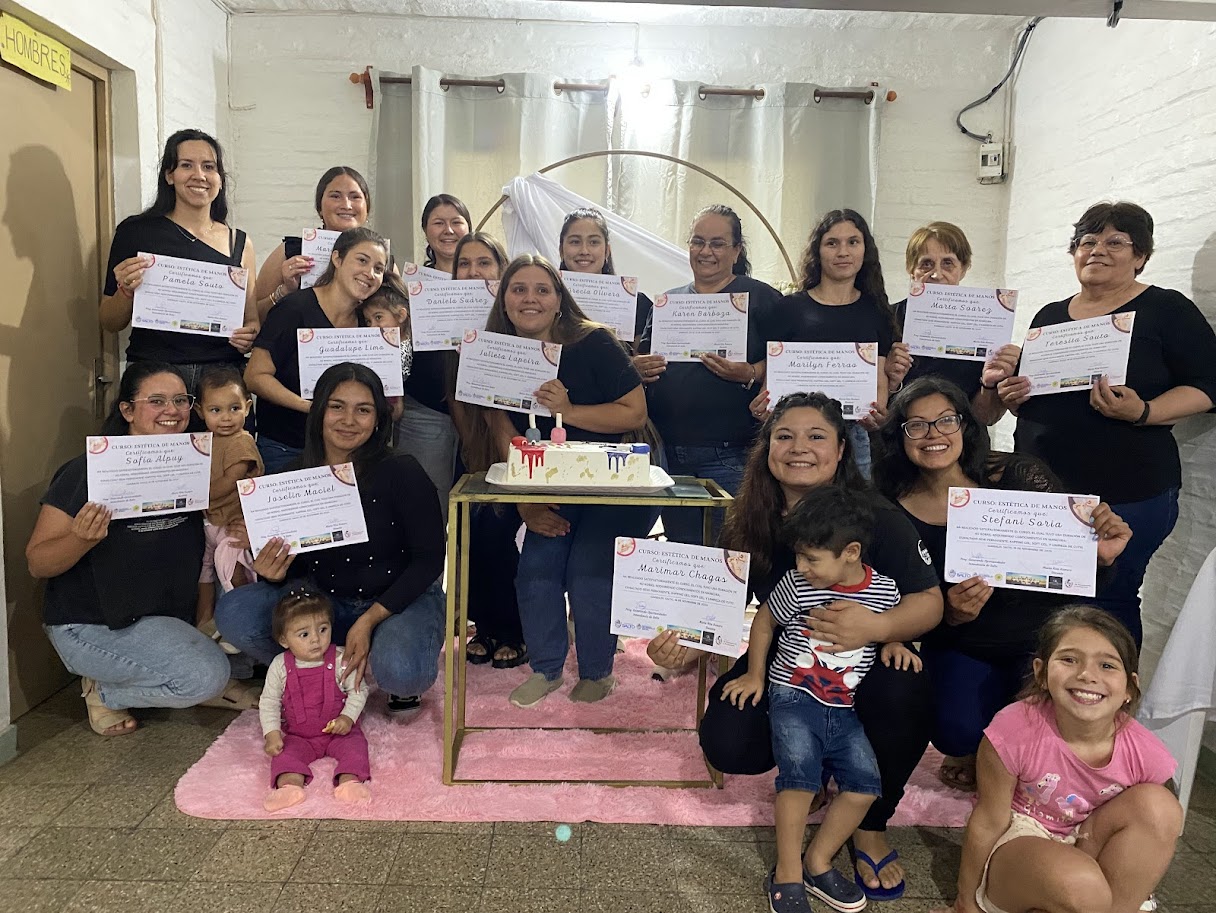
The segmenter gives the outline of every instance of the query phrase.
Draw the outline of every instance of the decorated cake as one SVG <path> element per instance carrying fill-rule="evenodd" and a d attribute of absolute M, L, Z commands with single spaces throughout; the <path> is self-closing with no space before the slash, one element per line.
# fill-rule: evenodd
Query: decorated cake
<path fill-rule="evenodd" d="M 553 440 L 543 441 L 534 427 L 528 429 L 528 435 L 513 438 L 508 456 L 506 484 L 521 485 L 586 486 L 644 486 L 650 483 L 650 447 L 645 444 L 632 444 L 566 441 L 564 428 L 554 428 Z"/>

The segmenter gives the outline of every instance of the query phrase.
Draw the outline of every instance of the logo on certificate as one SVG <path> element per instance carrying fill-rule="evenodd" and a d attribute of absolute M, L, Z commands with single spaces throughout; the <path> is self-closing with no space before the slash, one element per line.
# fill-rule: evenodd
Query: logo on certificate
<path fill-rule="evenodd" d="M 298 343 L 305 344 L 311 343 L 315 337 L 315 330 L 308 328 L 299 328 L 297 331 L 297 337 Z"/>
<path fill-rule="evenodd" d="M 420 281 L 414 281 L 409 283 L 408 282 L 407 291 L 410 296 L 416 296 L 422 293 L 423 289 L 423 283 Z"/>
<path fill-rule="evenodd" d="M 635 277 L 628 277 L 622 276 L 620 279 L 622 287 L 627 294 L 632 297 L 636 297 L 638 290 L 638 279 Z"/>
<path fill-rule="evenodd" d="M 627 557 L 633 554 L 636 549 L 636 539 L 627 537 L 618 537 L 616 540 L 616 554 L 622 557 Z"/>
<path fill-rule="evenodd" d="M 655 308 L 661 308 L 666 306 L 668 302 L 668 296 L 665 294 L 661 294 L 655 298 L 653 303 Z"/>
<path fill-rule="evenodd" d="M 858 355 L 865 363 L 872 365 L 876 365 L 878 356 L 877 349 L 877 342 L 871 343 L 855 343 L 855 347 Z"/>
<path fill-rule="evenodd" d="M 197 452 L 210 458 L 212 450 L 212 436 L 209 431 L 204 433 L 190 433 L 191 444 Z"/>
<path fill-rule="evenodd" d="M 769 341 L 768 346 L 767 353 L 769 357 L 778 357 L 784 352 L 784 343 L 777 341 Z"/>
<path fill-rule="evenodd" d="M 257 479 L 249 478 L 240 480 L 237 483 L 238 494 L 242 496 L 248 496 L 253 494 L 257 487 Z"/>
<path fill-rule="evenodd" d="M 948 502 L 950 507 L 957 508 L 965 507 L 969 502 L 971 498 L 969 490 L 965 489 L 951 489 Z"/>
<path fill-rule="evenodd" d="M 559 361 L 561 349 L 561 344 L 550 342 L 541 342 L 541 348 L 542 354 L 546 361 L 557 367 Z"/>
<path fill-rule="evenodd" d="M 1003 289 L 996 289 L 996 295 L 998 303 L 1007 311 L 1015 313 L 1017 304 L 1018 294 L 1017 290 Z"/>
<path fill-rule="evenodd" d="M 87 451 L 91 454 L 100 454 L 106 451 L 109 446 L 108 438 L 104 436 L 97 436 L 87 438 Z"/>
<path fill-rule="evenodd" d="M 354 467 L 352 463 L 349 462 L 330 466 L 331 470 L 335 478 L 341 482 L 352 487 L 356 485 L 356 480 Z"/>
<path fill-rule="evenodd" d="M 742 313 L 747 313 L 748 309 L 749 294 L 745 292 L 743 293 L 730 293 L 730 299 L 731 305 L 738 311 Z"/>

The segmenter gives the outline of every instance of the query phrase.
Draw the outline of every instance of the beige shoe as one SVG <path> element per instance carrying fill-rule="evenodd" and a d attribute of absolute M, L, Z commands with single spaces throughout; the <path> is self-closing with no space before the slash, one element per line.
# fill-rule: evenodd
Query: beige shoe
<path fill-rule="evenodd" d="M 509 699 L 513 705 L 523 708 L 534 706 L 551 693 L 561 687 L 564 681 L 561 676 L 551 681 L 547 680 L 542 673 L 533 673 L 525 682 L 512 691 Z"/>
<path fill-rule="evenodd" d="M 85 677 L 81 678 L 82 696 L 85 700 L 89 724 L 95 733 L 104 737 L 120 736 L 134 732 L 139 725 L 127 710 L 113 710 L 102 703 L 95 680 Z"/>
<path fill-rule="evenodd" d="M 569 696 L 570 701 L 590 703 L 597 702 L 605 698 L 615 689 L 615 676 L 609 675 L 597 680 L 581 679 L 573 688 Z"/>

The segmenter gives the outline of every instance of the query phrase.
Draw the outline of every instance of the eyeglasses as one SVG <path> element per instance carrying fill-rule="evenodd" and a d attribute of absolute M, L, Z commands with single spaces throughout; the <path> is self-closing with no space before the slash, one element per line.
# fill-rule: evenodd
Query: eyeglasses
<path fill-rule="evenodd" d="M 718 253 L 729 247 L 734 247 L 732 243 L 724 239 L 718 238 L 707 240 L 701 237 L 693 236 L 688 243 L 689 249 L 695 251 L 708 247 L 713 253 Z"/>
<path fill-rule="evenodd" d="M 1110 253 L 1116 254 L 1126 250 L 1134 250 L 1134 244 L 1130 238 L 1119 236 L 1108 237 L 1105 241 L 1092 236 L 1083 236 L 1076 244 L 1076 248 L 1085 253 L 1091 253 L 1101 245 Z"/>
<path fill-rule="evenodd" d="M 196 397 L 192 395 L 180 395 L 170 398 L 162 396 L 155 396 L 139 399 L 132 399 L 130 403 L 138 403 L 145 402 L 154 409 L 164 409 L 170 406 L 179 410 L 185 410 L 191 408 L 196 401 Z"/>
<path fill-rule="evenodd" d="M 926 438 L 929 434 L 930 426 L 938 430 L 941 434 L 949 435 L 957 433 L 962 425 L 962 418 L 956 414 L 948 414 L 940 417 L 932 422 L 921 420 L 914 420 L 903 423 L 901 427 L 908 438 L 914 440 Z"/>

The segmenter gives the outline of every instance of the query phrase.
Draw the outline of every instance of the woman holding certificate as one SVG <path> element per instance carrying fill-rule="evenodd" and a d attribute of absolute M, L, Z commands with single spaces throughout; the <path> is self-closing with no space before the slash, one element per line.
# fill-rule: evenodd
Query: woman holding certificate
<path fill-rule="evenodd" d="M 616 275 L 609 238 L 607 222 L 602 213 L 595 209 L 576 209 L 566 215 L 559 236 L 560 270 L 591 274 Z M 636 296 L 636 310 L 634 320 L 634 348 L 642 338 L 653 307 L 653 301 L 639 291 Z"/>
<path fill-rule="evenodd" d="M 157 197 L 148 210 L 124 220 L 117 228 L 110 249 L 105 288 L 100 303 L 100 322 L 103 329 L 116 334 L 133 324 L 126 353 L 127 362 L 149 361 L 170 363 L 180 369 L 190 393 L 196 393 L 198 379 L 205 365 L 219 363 L 241 364 L 258 331 L 254 287 L 249 280 L 255 265 L 254 253 L 245 233 L 227 226 L 226 172 L 219 142 L 204 132 L 188 128 L 170 135 L 161 159 Z M 174 259 L 215 265 L 206 270 L 225 274 L 217 282 L 235 293 L 235 301 L 213 302 L 201 292 L 190 293 L 189 283 L 173 284 L 170 276 L 154 290 L 145 287 L 142 304 L 154 309 L 157 316 L 146 318 L 136 310 L 136 294 L 160 259 L 159 273 L 169 269 Z M 207 317 L 226 317 L 211 323 L 202 320 L 194 331 L 177 331 L 180 322 L 169 311 L 184 304 L 193 312 L 208 310 Z M 225 335 L 214 328 L 229 325 L 236 327 Z M 149 295 L 156 296 L 156 306 L 147 302 Z M 176 328 L 156 330 L 155 325 Z M 174 272 L 183 272 L 181 263 Z"/>
<path fill-rule="evenodd" d="M 307 422 L 301 469 L 353 462 L 369 541 L 291 556 L 287 541 L 273 537 L 258 553 L 253 568 L 261 580 L 225 593 L 216 606 L 216 623 L 226 640 L 267 665 L 284 649 L 271 635 L 273 609 L 294 579 L 309 578 L 334 602 L 333 641 L 345 647 L 345 667 L 357 670 L 356 688 L 370 669 L 380 687 L 390 693 L 390 712 L 417 709 L 421 695 L 436 679 L 445 605 L 438 580 L 443 570 L 444 534 L 436 492 L 415 459 L 389 451 L 392 429 L 391 409 L 378 376 L 363 365 L 344 363 L 329 367 L 319 378 Z"/>
<path fill-rule="evenodd" d="M 1131 336 L 1126 358 L 1125 383 L 1111 383 L 1109 378 L 1121 373 L 1122 364 L 1106 364 L 1087 372 L 1077 391 L 1032 395 L 1032 377 L 1018 376 L 1002 381 L 997 389 L 1004 404 L 1017 414 L 1015 449 L 1044 460 L 1059 477 L 1068 492 L 1098 495 L 1131 525 L 1134 535 L 1115 568 L 1114 578 L 1095 602 L 1123 621 L 1140 645 L 1142 638 L 1139 591 L 1150 559 L 1171 532 L 1178 517 L 1178 496 L 1182 481 L 1179 450 L 1170 428 L 1181 419 L 1212 409 L 1216 394 L 1216 334 L 1195 304 L 1180 293 L 1141 282 L 1138 278 L 1153 253 L 1153 219 L 1144 209 L 1130 202 L 1094 204 L 1076 223 L 1069 249 L 1081 288 L 1077 294 L 1042 307 L 1032 320 L 1030 330 L 1070 325 L 1080 334 L 1079 343 L 1094 341 L 1111 326 Z M 1026 365 L 1028 351 L 1024 348 L 1021 369 Z"/>
<path fill-rule="evenodd" d="M 202 512 L 194 511 L 115 521 L 106 507 L 88 500 L 87 457 L 83 454 L 58 469 L 48 489 L 25 553 L 32 577 L 47 579 L 43 613 L 44 629 L 68 671 L 81 675 L 90 727 L 101 736 L 130 734 L 137 726 L 129 707 L 189 707 L 222 695 L 229 680 L 229 662 L 217 643 L 194 627 L 204 548 Z M 122 375 L 116 403 L 101 430 L 105 436 L 181 434 L 187 430 L 192 401 L 180 372 L 170 364 L 145 361 L 132 363 Z"/>
<path fill-rule="evenodd" d="M 945 756 L 939 775 L 946 784 L 965 790 L 975 789 L 975 757 L 983 732 L 998 711 L 1014 700 L 1026 677 L 1042 623 L 1057 609 L 1077 601 L 1076 595 L 991 587 L 980 575 L 942 588 L 946 606 L 944 621 L 921 640 L 926 668 L 935 691 L 934 744 Z M 881 430 L 885 453 L 874 469 L 879 490 L 902 508 L 927 548 L 939 577 L 945 581 L 948 499 L 950 487 L 995 489 L 1007 492 L 1064 492 L 1051 470 L 1034 457 L 991 451 L 986 424 L 978 420 L 964 391 L 946 379 L 930 375 L 909 383 L 891 402 L 888 418 Z M 1107 504 L 1099 504 L 1091 514 L 1098 538 L 1098 567 L 1109 567 L 1127 546 L 1132 531 Z M 1098 593 L 1107 580 L 1099 573 Z"/>
<path fill-rule="evenodd" d="M 256 340 L 245 376 L 248 389 L 259 397 L 258 410 L 259 424 L 258 447 L 268 474 L 281 472 L 300 456 L 304 446 L 306 418 L 312 403 L 302 397 L 297 336 L 297 329 L 355 328 L 365 325 L 360 309 L 363 301 L 380 289 L 387 262 L 387 244 L 383 238 L 366 227 L 344 231 L 335 242 L 329 266 L 313 287 L 290 294 L 271 310 Z"/>

